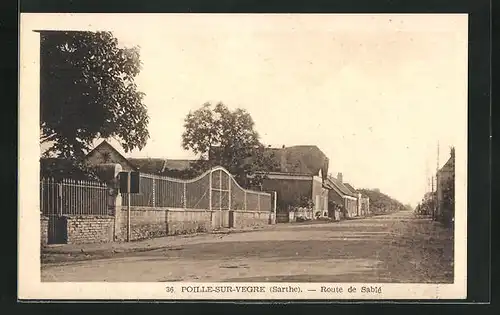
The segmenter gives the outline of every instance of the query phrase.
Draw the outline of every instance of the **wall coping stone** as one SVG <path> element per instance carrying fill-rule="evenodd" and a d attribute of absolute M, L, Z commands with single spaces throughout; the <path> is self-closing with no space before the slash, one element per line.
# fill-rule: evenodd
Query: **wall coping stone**
<path fill-rule="evenodd" d="M 131 206 L 130 209 L 132 211 L 161 211 L 182 212 L 217 212 L 222 211 L 220 210 L 197 209 L 192 208 L 188 208 L 186 209 L 182 208 L 162 207 L 151 207 Z M 121 210 L 124 211 L 128 211 L 127 207 L 122 205 Z M 223 211 L 227 211 L 229 210 L 221 210 Z"/>
<path fill-rule="evenodd" d="M 64 215 L 61 217 L 65 217 L 69 219 L 113 219 L 114 217 L 115 216 L 107 215 Z"/>

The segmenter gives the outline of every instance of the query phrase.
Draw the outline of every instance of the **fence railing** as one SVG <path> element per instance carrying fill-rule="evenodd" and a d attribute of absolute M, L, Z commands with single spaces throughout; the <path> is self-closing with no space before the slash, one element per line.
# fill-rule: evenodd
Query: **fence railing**
<path fill-rule="evenodd" d="M 140 194 L 130 194 L 130 206 L 153 207 L 165 207 L 191 209 L 228 210 L 272 211 L 272 198 L 270 193 L 249 190 L 242 188 L 228 171 L 221 167 L 217 167 L 193 179 L 189 180 L 184 180 L 161 176 L 140 173 Z M 122 197 L 122 205 L 128 206 L 129 195 L 124 193 Z"/>
<path fill-rule="evenodd" d="M 100 182 L 68 179 L 63 179 L 60 181 L 56 181 L 52 178 L 43 178 L 40 182 L 40 209 L 43 215 L 108 215 L 108 189 L 106 184 Z"/>

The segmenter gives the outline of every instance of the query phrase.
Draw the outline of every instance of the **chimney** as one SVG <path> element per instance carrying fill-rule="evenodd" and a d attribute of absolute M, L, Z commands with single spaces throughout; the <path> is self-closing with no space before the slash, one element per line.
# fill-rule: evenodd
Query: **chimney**
<path fill-rule="evenodd" d="M 341 182 L 342 184 L 343 182 L 343 176 L 341 172 L 340 171 L 337 175 L 337 180 Z"/>

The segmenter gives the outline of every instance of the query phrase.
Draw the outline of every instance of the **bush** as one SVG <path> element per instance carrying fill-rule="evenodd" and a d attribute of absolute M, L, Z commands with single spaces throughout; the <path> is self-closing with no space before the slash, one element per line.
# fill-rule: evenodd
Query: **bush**
<path fill-rule="evenodd" d="M 296 222 L 303 222 L 310 221 L 312 220 L 303 216 L 299 216 L 297 217 L 296 218 Z"/>
<path fill-rule="evenodd" d="M 317 220 L 320 221 L 326 221 L 328 222 L 333 221 L 332 218 L 326 217 L 318 217 Z"/>

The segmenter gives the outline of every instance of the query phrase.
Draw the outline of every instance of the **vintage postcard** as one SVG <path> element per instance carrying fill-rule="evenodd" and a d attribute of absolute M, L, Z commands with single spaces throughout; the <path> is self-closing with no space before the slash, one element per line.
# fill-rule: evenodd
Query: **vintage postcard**
<path fill-rule="evenodd" d="M 466 14 L 349 15 L 327 14 L 21 14 L 20 43 L 19 287 L 19 299 L 42 299 L 275 300 L 298 300 L 463 299 L 467 297 L 467 206 L 467 110 L 468 18 Z"/>

